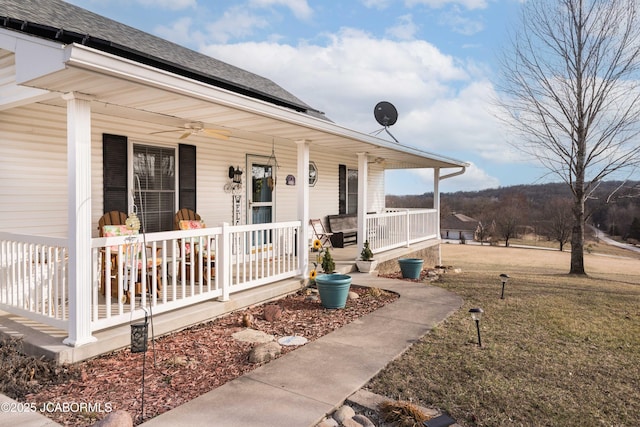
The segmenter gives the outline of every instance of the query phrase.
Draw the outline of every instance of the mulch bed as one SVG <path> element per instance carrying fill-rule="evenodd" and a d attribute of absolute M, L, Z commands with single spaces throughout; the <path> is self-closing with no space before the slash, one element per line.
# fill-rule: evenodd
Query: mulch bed
<path fill-rule="evenodd" d="M 249 363 L 248 355 L 253 345 L 235 340 L 231 335 L 243 329 L 243 318 L 252 317 L 253 328 L 277 337 L 300 335 L 312 341 L 373 311 L 396 299 L 398 295 L 374 289 L 352 286 L 352 290 L 359 294 L 359 298 L 348 301 L 344 310 L 325 310 L 318 301 L 309 300 L 303 291 L 272 302 L 282 309 L 282 318 L 270 323 L 263 318 L 264 305 L 255 306 L 206 323 L 158 338 L 149 347 L 146 353 L 132 353 L 128 348 L 71 366 L 57 367 L 44 360 L 24 356 L 8 345 L 0 343 L 0 349 L 4 348 L 0 377 L 0 391 L 17 400 L 41 408 L 44 403 L 50 410 L 45 415 L 59 423 L 70 426 L 87 426 L 106 416 L 109 411 L 126 410 L 134 417 L 134 424 L 141 423 L 142 374 L 144 369 L 144 421 L 178 406 L 230 381 L 260 366 Z M 294 347 L 283 346 L 282 354 L 294 351 Z M 63 410 L 71 404 L 73 410 Z"/>

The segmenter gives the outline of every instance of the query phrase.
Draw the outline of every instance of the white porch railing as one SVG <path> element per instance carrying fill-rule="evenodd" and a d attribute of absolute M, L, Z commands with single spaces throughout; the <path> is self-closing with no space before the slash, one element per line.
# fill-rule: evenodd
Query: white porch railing
<path fill-rule="evenodd" d="M 301 222 L 294 222 L 219 227 L 92 239 L 92 266 L 91 293 L 91 330 L 94 331 L 129 322 L 144 316 L 140 307 L 151 307 L 155 314 L 217 298 L 227 299 L 233 293 L 296 276 L 301 274 L 296 249 L 296 242 L 301 233 Z M 65 330 L 69 329 L 68 298 L 69 294 L 67 240 L 7 233 L 0 233 L 0 309 Z"/>
<path fill-rule="evenodd" d="M 367 232 L 367 238 L 374 253 L 378 253 L 400 247 L 408 247 L 410 244 L 431 239 L 438 238 L 438 212 L 434 209 L 388 209 L 383 214 L 366 214 L 367 222 L 366 226 Z"/>
<path fill-rule="evenodd" d="M 36 321 L 61 329 L 67 329 L 68 321 L 68 287 L 66 270 L 68 257 L 67 246 L 67 239 L 38 236 L 32 236 L 9 233 L 0 233 L 0 309 L 11 313 L 30 318 Z"/>

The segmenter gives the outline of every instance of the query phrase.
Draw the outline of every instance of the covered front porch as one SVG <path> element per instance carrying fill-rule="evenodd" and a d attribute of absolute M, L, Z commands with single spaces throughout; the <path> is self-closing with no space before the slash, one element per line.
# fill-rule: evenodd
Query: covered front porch
<path fill-rule="evenodd" d="M 0 291 L 0 333 L 7 336 L 23 336 L 25 352 L 43 356 L 61 363 L 74 363 L 130 345 L 130 324 L 144 318 L 145 312 L 153 314 L 154 335 L 159 336 L 216 318 L 247 307 L 276 299 L 301 289 L 306 283 L 306 278 L 295 272 L 289 273 L 276 269 L 288 255 L 277 255 L 278 249 L 265 251 L 265 256 L 246 257 L 247 264 L 235 266 L 229 298 L 222 298 L 221 272 L 214 272 L 209 281 L 202 269 L 203 281 L 195 280 L 194 274 L 185 280 L 174 278 L 171 267 L 161 270 L 158 280 L 169 285 L 160 292 L 155 289 L 137 295 L 126 302 L 106 297 L 100 287 L 100 276 L 92 284 L 91 314 L 92 341 L 80 346 L 70 346 L 62 343 L 69 336 L 70 313 L 68 285 L 63 262 L 36 262 L 37 258 L 26 256 L 30 267 L 23 262 L 7 265 L 8 247 L 15 247 L 20 254 L 58 252 L 55 248 L 25 242 L 19 243 L 15 237 L 0 233 L 1 242 L 0 251 L 2 283 L 14 283 L 13 293 L 4 285 Z M 424 239 L 396 248 L 376 253 L 375 258 L 382 264 L 395 265 L 396 258 L 431 254 L 434 265 L 439 257 L 439 239 Z M 334 248 L 332 253 L 336 262 L 336 270 L 343 273 L 356 272 L 357 245 L 351 245 L 344 248 Z M 147 243 L 158 245 L 158 237 L 151 234 L 147 236 Z M 114 242 L 103 239 L 95 239 L 97 244 L 110 244 Z M 139 273 L 148 275 L 151 282 L 152 272 L 147 271 Z M 164 260 L 171 266 L 174 260 Z M 17 276 L 22 280 L 7 280 Z M 7 304 L 13 298 L 14 304 Z M 258 255 L 262 251 L 252 251 Z M 245 284 L 238 285 L 243 279 Z"/>

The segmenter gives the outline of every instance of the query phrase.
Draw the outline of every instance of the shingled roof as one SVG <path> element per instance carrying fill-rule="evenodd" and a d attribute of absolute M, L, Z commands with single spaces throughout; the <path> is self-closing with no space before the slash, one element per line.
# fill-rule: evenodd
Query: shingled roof
<path fill-rule="evenodd" d="M 320 118 L 327 119 L 324 114 L 308 105 L 269 79 L 260 76 L 158 37 L 152 35 L 60 0 L 0 0 L 0 27 L 22 32 L 67 44 L 78 43 L 206 83 Z"/>

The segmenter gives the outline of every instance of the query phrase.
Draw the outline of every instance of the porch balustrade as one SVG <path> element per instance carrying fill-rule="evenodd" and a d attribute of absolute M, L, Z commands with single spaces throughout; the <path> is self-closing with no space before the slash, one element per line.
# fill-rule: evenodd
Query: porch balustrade
<path fill-rule="evenodd" d="M 407 247 L 414 243 L 436 238 L 438 237 L 438 212 L 434 209 L 387 209 L 385 212 L 377 214 L 367 214 L 367 237 L 371 249 L 374 253 L 378 253 L 400 247 Z"/>
<path fill-rule="evenodd" d="M 153 313 L 157 314 L 213 299 L 228 300 L 233 293 L 301 275 L 300 262 L 297 252 L 301 229 L 300 221 L 234 226 L 226 224 L 219 227 L 111 237 L 93 238 L 91 244 L 92 273 L 90 283 L 77 285 L 90 287 L 86 304 L 91 307 L 91 332 L 127 323 L 145 316 L 140 307 L 152 307 Z M 24 235 L 0 232 L 0 309 L 66 331 L 70 329 L 69 300 L 71 286 L 68 282 L 69 257 L 67 239 Z M 438 237 L 436 209 L 402 209 L 367 215 L 367 237 L 373 251 L 377 253 Z"/>
<path fill-rule="evenodd" d="M 68 285 L 66 281 L 66 272 L 68 256 L 67 239 L 36 236 L 32 236 L 9 233 L 0 233 L 0 308 L 11 312 L 60 329 L 67 329 L 68 309 L 66 302 L 68 298 Z"/>
<path fill-rule="evenodd" d="M 211 228 L 98 238 L 92 239 L 92 272 L 90 301 L 85 302 L 91 305 L 91 330 L 94 331 L 129 322 L 145 315 L 139 307 L 151 307 L 156 314 L 216 298 L 226 300 L 233 293 L 296 276 L 301 274 L 296 251 L 296 240 L 301 234 L 299 221 L 279 223 L 236 226 L 225 225 Z M 0 232 L 0 309 L 64 330 L 69 328 L 68 298 L 69 294 L 67 240 L 35 236 L 25 236 Z"/>

